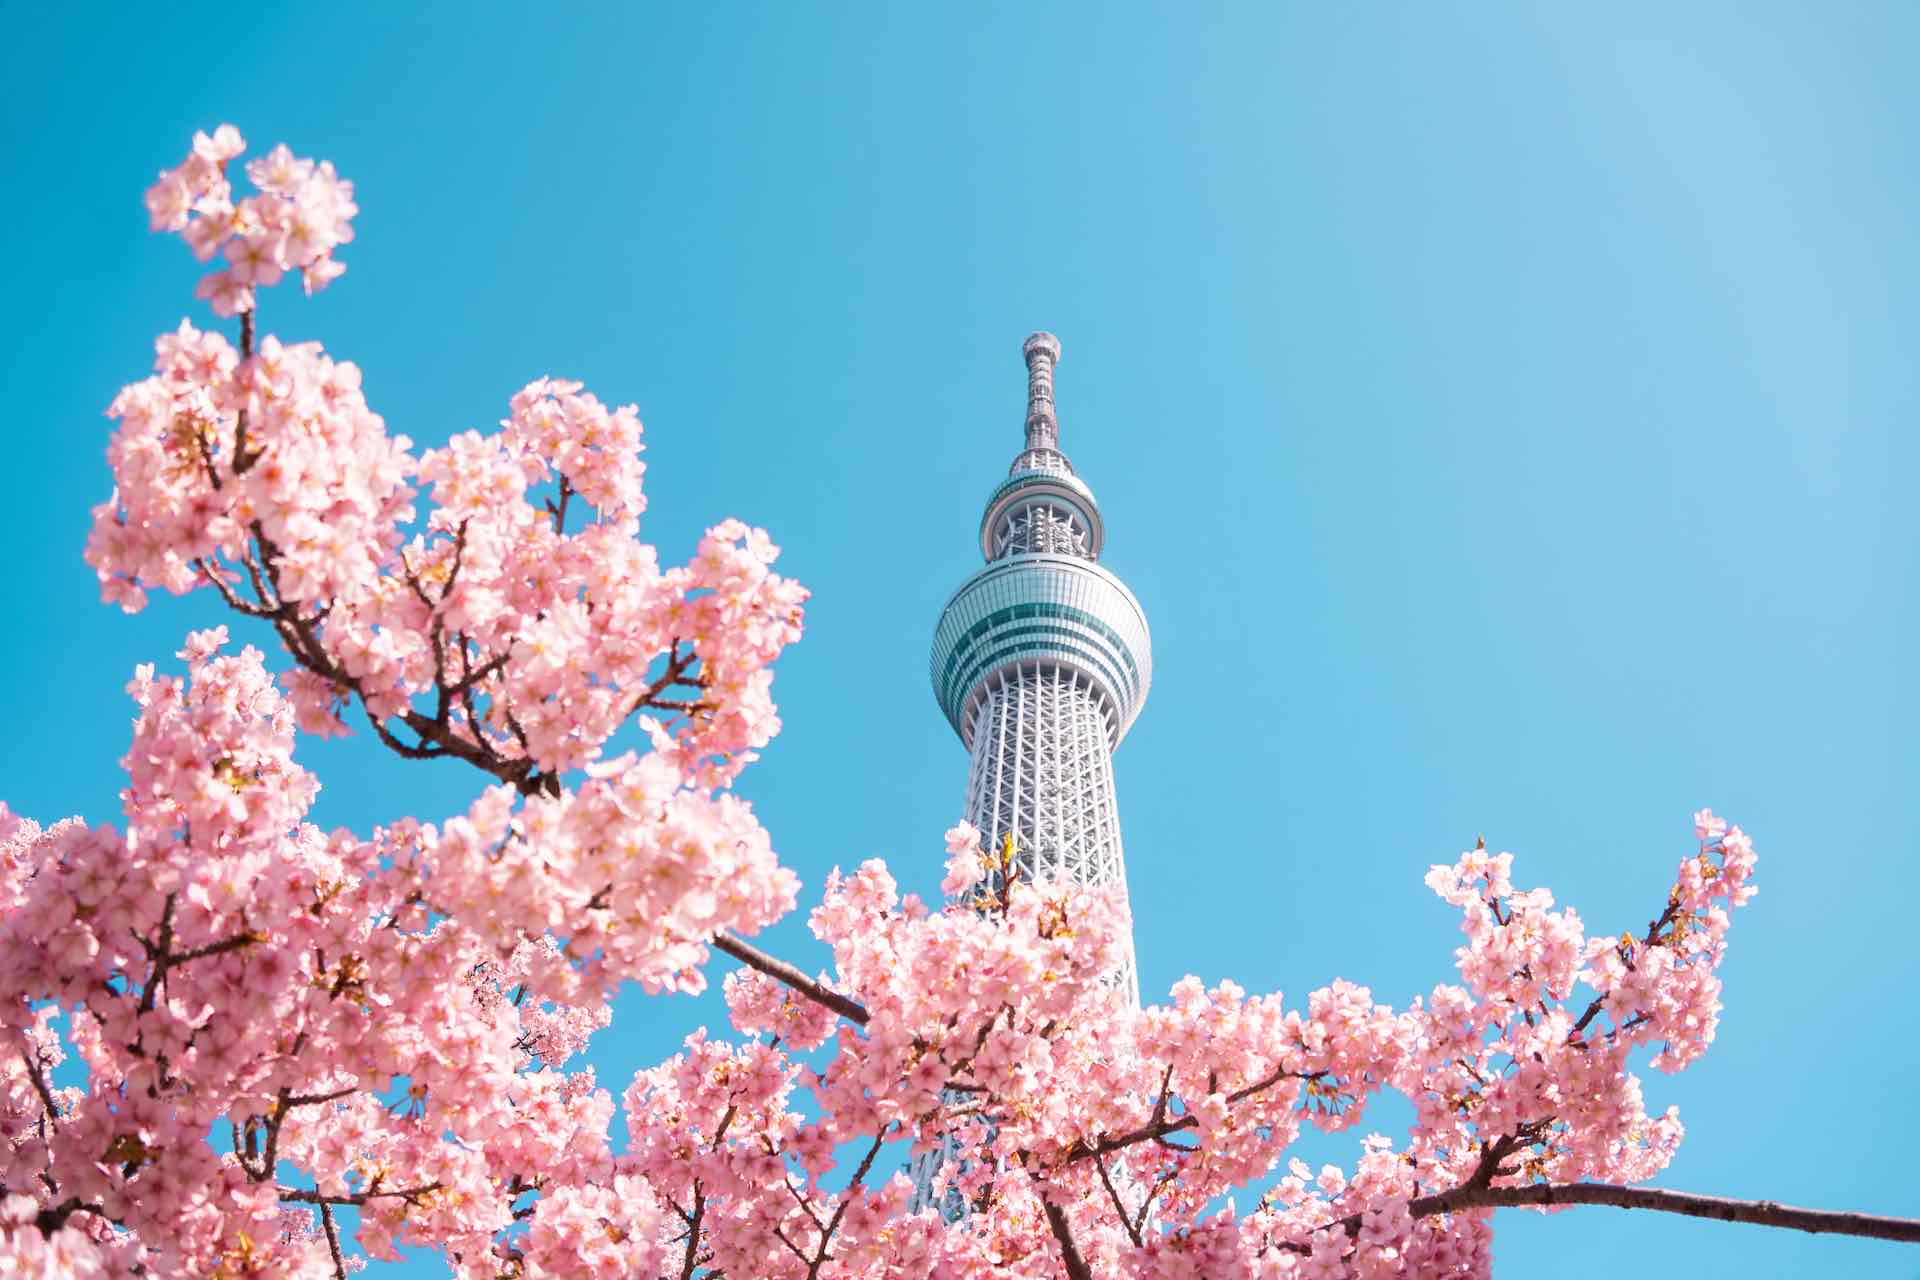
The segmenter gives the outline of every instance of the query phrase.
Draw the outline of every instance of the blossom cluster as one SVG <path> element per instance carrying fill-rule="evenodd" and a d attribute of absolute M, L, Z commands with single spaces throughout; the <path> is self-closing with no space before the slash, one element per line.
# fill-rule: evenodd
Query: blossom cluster
<path fill-rule="evenodd" d="M 558 963 L 526 964 L 515 980 L 526 990 L 570 1004 L 590 1001 L 624 981 L 637 980 L 650 990 L 702 990 L 706 941 L 725 929 L 755 933 L 794 908 L 799 886 L 791 871 L 779 865 L 765 831 L 738 797 L 689 788 L 660 753 L 623 757 L 557 797 L 531 796 L 516 808 L 514 791 L 505 785 L 487 789 L 467 813 L 436 828 L 408 820 L 384 831 L 382 843 L 394 861 L 414 872 L 417 897 L 433 911 L 457 919 L 507 954 L 531 937 L 559 936 Z"/>
<path fill-rule="evenodd" d="M 614 984 L 636 976 L 655 985 L 695 982 L 693 947 L 724 927 L 750 931 L 791 907 L 795 887 L 740 801 L 681 788 L 652 756 L 556 798 L 535 797 L 514 817 L 508 788 L 488 789 L 475 811 L 500 816 L 494 851 L 472 842 L 486 815 L 449 821 L 444 836 L 411 821 L 362 839 L 305 823 L 316 779 L 292 760 L 297 717 L 254 648 L 227 654 L 224 627 L 188 638 L 186 681 L 141 670 L 129 687 L 141 711 L 126 760 L 125 833 L 70 821 L 46 830 L 0 810 L 0 1000 L 17 1026 L 0 1086 L 8 1136 L 0 1185 L 52 1189 L 33 1209 L 53 1230 L 14 1229 L 22 1249 L 95 1249 L 101 1268 L 143 1267 L 151 1274 L 330 1274 L 328 1247 L 302 1204 L 356 1205 L 360 1248 L 381 1257 L 404 1239 L 463 1252 L 483 1276 L 522 1190 L 606 1174 L 612 1097 L 565 1064 L 606 1021 Z M 52 1024 L 56 1009 L 86 1070 L 86 1088 L 51 1088 L 63 1050 Z M 208 1132 L 232 1135 L 225 1152 L 208 1145 Z M 610 877 L 594 895 L 575 885 L 602 875 Z M 286 1165 L 303 1171 L 300 1186 L 282 1181 Z M 678 926 L 677 945 L 655 937 Z"/>
<path fill-rule="evenodd" d="M 637 713 L 657 753 L 707 787 L 725 786 L 778 729 L 770 663 L 799 633 L 804 590 L 770 570 L 778 551 L 763 532 L 729 520 L 707 532 L 690 564 L 667 569 L 636 535 L 643 502 L 639 420 L 631 407 L 610 410 L 576 383 L 540 379 L 519 393 L 498 432 L 467 432 L 417 458 L 366 404 L 359 370 L 310 344 L 285 345 L 268 335 L 251 355 L 187 324 L 159 340 L 155 375 L 123 390 L 108 410 L 119 422 L 108 449 L 116 491 L 96 509 L 86 552 L 108 600 L 138 611 L 149 589 L 217 591 L 238 613 L 270 621 L 298 665 L 285 682 L 307 731 L 344 732 L 341 710 L 352 701 L 404 753 L 464 757 L 516 786 L 597 763 L 605 742 Z M 412 533 L 419 479 L 430 488 L 423 527 Z M 566 526 L 583 508 L 589 517 L 577 531 Z"/>
<path fill-rule="evenodd" d="M 1116 982 L 1130 925 L 1119 891 L 1021 879 L 1012 841 L 960 824 L 948 833 L 944 904 L 922 902 L 876 860 L 830 878 L 809 921 L 832 963 L 810 978 L 741 941 L 794 909 L 800 887 L 732 782 L 776 731 L 771 666 L 799 633 L 805 591 L 776 574 L 768 536 L 731 520 L 713 527 L 689 564 L 665 569 L 637 533 L 645 505 L 639 419 L 568 382 L 541 378 L 513 397 L 505 422 L 417 454 L 368 407 L 358 369 L 310 344 L 253 338 L 251 289 L 295 268 L 324 285 L 353 211 L 348 184 L 280 147 L 247 167 L 261 194 L 233 204 L 224 169 L 243 144 L 222 126 L 148 194 L 155 224 L 229 258 L 215 309 L 248 311 L 238 345 L 187 324 L 158 340 L 155 372 L 112 402 L 114 495 L 97 509 L 86 552 L 108 599 L 135 611 L 149 590 L 205 591 L 280 642 L 289 671 L 215 627 L 186 637 L 183 676 L 137 669 L 121 828 L 68 821 L 45 828 L 0 807 L 0 1274 L 330 1277 L 408 1245 L 439 1250 L 462 1279 L 661 1275 L 806 1280 L 1057 1280 L 1342 1280 L 1486 1276 L 1499 1193 L 1578 1180 L 1641 1182 L 1667 1165 L 1683 1133 L 1675 1112 L 1649 1113 L 1635 1064 L 1680 1071 L 1714 1039 L 1730 915 L 1754 895 L 1752 840 L 1706 810 L 1664 902 L 1644 929 L 1594 934 L 1545 890 L 1515 888 L 1511 855 L 1474 848 L 1426 878 L 1462 920 L 1457 977 L 1399 1009 L 1339 980 L 1297 1002 L 1189 977 L 1144 1009 Z M 300 736 L 343 733 L 350 708 L 400 757 L 463 760 L 485 784 L 464 813 L 324 833 L 307 819 L 320 783 L 294 756 Z M 714 944 L 755 963 L 724 981 L 734 1040 L 702 1030 L 616 1095 L 576 1062 L 622 987 L 698 991 Z M 1368 1135 L 1350 1170 L 1293 1158 L 1301 1128 L 1355 1129 L 1383 1090 L 1410 1098 L 1417 1118 L 1403 1142 Z M 608 744 L 630 722 L 646 749 L 613 754 Z M 901 1166 L 918 1156 L 929 1184 L 916 1189 Z M 1272 1181 L 1244 1210 L 1231 1197 Z"/>
<path fill-rule="evenodd" d="M 290 272 L 298 272 L 309 295 L 325 286 L 346 270 L 332 252 L 353 238 L 352 218 L 357 214 L 352 183 L 339 177 L 330 162 L 296 157 L 283 143 L 245 165 L 245 171 L 258 193 L 235 200 L 226 167 L 247 149 L 237 128 L 224 123 L 211 134 L 196 132 L 190 152 L 179 166 L 162 172 L 145 197 L 153 231 L 179 232 L 202 263 L 222 254 L 228 265 L 202 278 L 196 291 L 220 316 L 231 317 L 255 309 L 255 288 L 274 285 Z"/>
<path fill-rule="evenodd" d="M 1310 993 L 1303 1011 L 1228 984 L 1182 980 L 1163 1003 L 1133 1010 L 1110 981 L 1127 925 L 1119 899 L 1074 885 L 967 880 L 965 897 L 937 910 L 902 891 L 878 861 L 832 879 L 810 923 L 836 961 L 815 983 L 856 1002 L 864 1017 L 840 1021 L 802 989 L 756 973 L 727 980 L 736 1030 L 765 1039 L 733 1046 L 697 1033 L 680 1056 L 637 1079 L 627 1099 L 630 1146 L 605 1178 L 542 1198 L 529 1274 L 617 1276 L 693 1259 L 696 1271 L 796 1279 L 830 1256 L 843 1276 L 1061 1276 L 1063 1233 L 1091 1275 L 1179 1280 L 1486 1276 L 1493 1237 L 1486 1195 L 1543 1182 L 1645 1180 L 1667 1164 L 1682 1134 L 1675 1114 L 1648 1115 L 1627 1053 L 1660 1042 L 1659 1067 L 1712 1035 L 1698 1017 L 1730 909 L 1751 897 L 1752 845 L 1740 831 L 1703 812 L 1700 849 L 1682 861 L 1673 894 L 1618 969 L 1618 936 L 1589 942 L 1544 891 L 1514 888 L 1511 856 L 1473 849 L 1429 878 L 1461 913 L 1468 940 L 1457 958 L 1463 980 L 1397 1011 L 1341 981 Z M 1311 1169 L 1288 1153 L 1303 1124 L 1352 1128 L 1382 1089 L 1408 1095 L 1420 1116 L 1404 1144 L 1369 1135 L 1353 1167 Z M 873 1152 L 885 1146 L 901 1156 L 944 1148 L 928 1197 L 913 1199 L 903 1178 L 872 1173 Z M 961 873 L 979 856 L 977 832 L 956 828 L 949 845 Z M 1221 1199 L 1281 1172 L 1251 1208 L 1218 1210 Z M 823 1189 L 859 1155 L 852 1182 L 836 1195 Z M 1680 943 L 1680 960 L 1645 959 Z"/>
<path fill-rule="evenodd" d="M 1117 894 L 1008 878 L 938 910 L 902 891 L 878 861 L 831 879 L 810 923 L 834 962 L 813 984 L 853 1003 L 858 1020 L 760 972 L 727 980 L 738 1045 L 702 1033 L 626 1089 L 627 1150 L 612 1151 L 613 1098 L 568 1060 L 607 1018 L 606 995 L 621 977 L 681 981 L 609 941 L 648 933 L 638 915 L 593 931 L 594 902 L 566 874 L 606 854 L 590 832 L 626 832 L 626 860 L 664 870 L 599 897 L 654 892 L 648 913 L 704 911 L 727 886 L 681 878 L 704 811 L 652 833 L 651 760 L 627 761 L 553 800 L 494 789 L 441 832 L 411 822 L 362 840 L 304 824 L 315 783 L 290 757 L 296 717 L 252 649 L 230 656 L 218 631 L 189 638 L 187 682 L 140 672 L 131 687 L 142 709 L 128 757 L 127 831 L 0 819 L 5 918 L 0 993 L 22 1030 L 0 1083 L 10 1145 L 4 1185 L 58 1190 L 4 1205 L 0 1257 L 78 1259 L 76 1273 L 329 1275 L 331 1217 L 316 1224 L 302 1206 L 358 1208 L 354 1245 L 376 1258 L 405 1243 L 444 1249 L 458 1275 L 609 1276 L 658 1273 L 907 1277 L 1059 1276 L 1063 1232 L 1094 1275 L 1179 1278 L 1487 1275 L 1491 1210 L 1449 1195 L 1542 1182 L 1645 1180 L 1667 1163 L 1681 1135 L 1674 1114 L 1648 1115 L 1627 1054 L 1660 1043 L 1656 1065 L 1678 1070 L 1711 1038 L 1712 970 L 1722 956 L 1729 910 L 1752 897 L 1752 842 L 1708 813 L 1665 906 L 1643 933 L 1587 940 L 1543 891 L 1514 888 L 1511 856 L 1473 849 L 1429 878 L 1463 916 L 1462 981 L 1398 1011 L 1339 981 L 1288 1009 L 1281 997 L 1183 979 L 1164 1002 L 1134 1010 L 1112 979 L 1129 925 Z M 1419 1112 L 1405 1144 L 1369 1136 L 1352 1171 L 1288 1161 L 1301 1124 L 1349 1128 L 1382 1088 L 1407 1094 Z M 957 1223 L 917 1204 L 899 1159 L 950 1143 L 931 1201 L 967 1207 Z M 86 1087 L 54 1089 L 56 1008 L 87 1071 Z M 1211 1206 L 1282 1167 L 1277 1185 L 1244 1213 Z"/>

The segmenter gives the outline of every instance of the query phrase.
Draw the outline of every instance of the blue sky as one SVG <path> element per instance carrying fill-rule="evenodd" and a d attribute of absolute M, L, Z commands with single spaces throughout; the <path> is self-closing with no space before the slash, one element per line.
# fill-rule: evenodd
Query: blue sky
<path fill-rule="evenodd" d="M 1683 1078 L 1648 1080 L 1649 1104 L 1679 1103 L 1690 1132 L 1665 1186 L 1920 1216 L 1912 1169 L 1916 862 L 1916 475 L 1920 11 L 1905 5 L 1669 5 L 1177 6 L 549 6 L 546 13 L 421 6 L 10 12 L 0 52 L 12 249 L 0 271 L 13 500 L 0 509 L 10 583 L 0 643 L 3 798 L 31 816 L 115 819 L 131 666 L 169 655 L 210 604 L 164 602 L 132 620 L 100 605 L 80 552 L 91 504 L 107 496 L 105 403 L 149 366 L 151 336 L 191 314 L 196 265 L 179 242 L 147 234 L 139 193 L 199 128 L 230 119 L 254 142 L 334 159 L 363 206 L 346 277 L 314 302 L 272 290 L 262 326 L 357 361 L 389 426 L 427 444 L 501 418 L 510 392 L 541 373 L 579 377 L 608 402 L 637 401 L 648 427 L 649 538 L 682 559 L 704 526 L 733 514 L 769 529 L 815 598 L 775 686 L 788 727 L 744 785 L 811 901 L 829 867 L 882 854 L 931 893 L 966 766 L 926 687 L 926 647 L 941 602 L 975 564 L 979 504 L 1020 443 L 1025 333 L 1059 333 L 1062 440 L 1106 511 L 1109 564 L 1143 601 L 1154 631 L 1156 687 L 1117 763 L 1143 983 L 1150 998 L 1186 972 L 1295 995 L 1342 975 L 1399 1005 L 1450 975 L 1455 922 L 1420 877 L 1482 834 L 1602 932 L 1644 925 L 1689 843 L 1689 812 L 1708 803 L 1756 835 L 1763 893 L 1735 927 L 1720 1042 Z M 1893 1247 L 1590 1209 L 1498 1219 L 1497 1274 L 1611 1277 L 1659 1258 L 1705 1276 L 1914 1275 L 1920 1255 Z M 316 820 L 353 827 L 464 808 L 473 782 L 456 767 L 403 767 L 360 741 L 302 750 L 325 784 Z M 716 1012 L 714 1002 L 629 996 L 591 1057 L 614 1090 Z M 817 964 L 799 914 L 773 933 L 774 949 Z"/>

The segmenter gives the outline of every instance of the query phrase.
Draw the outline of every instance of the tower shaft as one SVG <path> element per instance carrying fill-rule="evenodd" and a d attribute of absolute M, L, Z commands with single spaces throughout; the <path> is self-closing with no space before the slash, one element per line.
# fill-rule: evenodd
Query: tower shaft
<path fill-rule="evenodd" d="M 1107 719 L 1098 687 L 1070 666 L 1038 664 L 1032 668 L 1003 671 L 988 679 L 973 716 L 971 766 L 966 795 L 966 817 L 996 849 L 1008 835 L 1014 839 L 1017 867 L 1024 878 L 1126 888 Z M 1137 1002 L 1137 984 L 1130 945 L 1121 979 Z"/>

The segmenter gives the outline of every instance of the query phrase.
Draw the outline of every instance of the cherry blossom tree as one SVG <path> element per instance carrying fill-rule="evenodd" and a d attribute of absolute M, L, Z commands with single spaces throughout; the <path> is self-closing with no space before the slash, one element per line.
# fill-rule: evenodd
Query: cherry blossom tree
<path fill-rule="evenodd" d="M 641 422 L 568 381 L 539 379 L 514 396 L 500 427 L 418 452 L 368 407 L 355 365 L 258 330 L 259 292 L 297 272 L 309 293 L 338 279 L 356 211 L 352 183 L 281 146 L 243 165 L 254 194 L 234 196 L 240 134 L 222 125 L 146 193 L 151 222 L 219 265 L 197 290 L 238 339 L 187 322 L 157 340 L 154 373 L 113 398 L 112 495 L 96 509 L 86 555 L 108 600 L 138 611 L 150 590 L 202 593 L 276 658 L 214 626 L 185 637 L 176 674 L 136 670 L 121 827 L 33 823 L 0 804 L 0 1132 L 0 1274 L 339 1277 L 406 1244 L 438 1250 L 458 1277 L 1299 1277 L 1487 1275 L 1496 1208 L 1601 1204 L 1920 1241 L 1920 1223 L 1647 1189 L 1683 1136 L 1675 1110 L 1649 1111 L 1630 1058 L 1676 1073 L 1712 1042 L 1730 916 L 1754 895 L 1752 841 L 1706 810 L 1644 929 L 1595 935 L 1545 890 L 1516 888 L 1511 855 L 1475 848 L 1426 878 L 1462 919 L 1455 978 L 1399 1009 L 1339 980 L 1297 1004 L 1188 979 L 1142 1010 L 1109 980 L 1129 921 L 1109 893 L 1021 879 L 1012 854 L 963 826 L 950 833 L 943 905 L 904 895 L 879 861 L 830 879 L 809 919 L 832 962 L 812 975 L 745 940 L 795 908 L 800 886 L 731 784 L 777 731 L 771 664 L 800 633 L 805 591 L 776 573 L 769 537 L 730 520 L 711 528 L 690 563 L 666 568 L 642 541 Z M 329 834 L 306 821 L 318 784 L 295 759 L 298 738 L 360 725 L 401 760 L 456 758 L 483 784 L 465 813 Z M 625 1086 L 625 1144 L 613 1142 L 614 1099 L 589 1070 L 569 1068 L 626 982 L 662 992 L 701 990 L 718 951 L 740 964 L 723 978 L 732 1032 L 691 1034 L 680 1053 Z M 1418 1118 L 1406 1142 L 1365 1137 L 1349 1170 L 1289 1159 L 1302 1127 L 1354 1129 L 1382 1090 L 1409 1098 Z M 938 1211 L 917 1208 L 903 1158 L 939 1148 Z M 623 729 L 647 750 L 610 753 Z"/>

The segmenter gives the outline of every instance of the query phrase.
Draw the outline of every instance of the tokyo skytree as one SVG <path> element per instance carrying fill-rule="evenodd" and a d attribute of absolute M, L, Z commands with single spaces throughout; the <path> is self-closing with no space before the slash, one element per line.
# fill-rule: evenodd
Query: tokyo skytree
<path fill-rule="evenodd" d="M 1146 700 L 1151 678 L 1150 638 L 1143 610 L 1121 581 L 1098 563 L 1105 527 L 1095 498 L 1061 450 L 1052 376 L 1062 350 L 1054 335 L 1040 331 L 1023 342 L 1029 384 L 1024 447 L 986 503 L 978 537 L 985 564 L 946 603 L 935 630 L 929 669 L 936 699 L 971 756 L 963 817 L 981 831 L 983 848 L 998 850 L 1011 835 L 1021 876 L 1126 887 L 1111 756 Z M 953 1188 L 936 1201 L 932 1188 L 942 1166 L 960 1156 L 951 1137 L 912 1161 L 916 1209 L 935 1206 L 950 1222 L 965 1216 L 966 1206 Z M 1138 1003 L 1137 972 L 1130 938 L 1115 981 Z"/>
<path fill-rule="evenodd" d="M 1111 756 L 1146 700 L 1151 678 L 1150 640 L 1144 611 L 1120 580 L 1097 562 L 1104 544 L 1104 520 L 1092 493 L 1061 450 L 1052 379 L 1062 349 L 1056 337 L 1041 331 L 1024 340 L 1028 385 L 1024 448 L 986 502 L 978 539 L 987 564 L 958 589 L 943 609 L 934 634 L 930 670 L 935 697 L 972 757 L 963 817 L 981 831 L 983 847 L 997 850 L 1011 834 L 1023 876 L 1126 886 Z M 1123 972 L 1115 976 L 1138 1002 L 1137 976 L 1130 942 Z"/>

